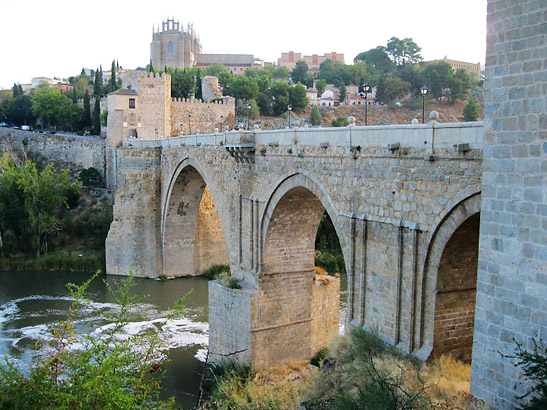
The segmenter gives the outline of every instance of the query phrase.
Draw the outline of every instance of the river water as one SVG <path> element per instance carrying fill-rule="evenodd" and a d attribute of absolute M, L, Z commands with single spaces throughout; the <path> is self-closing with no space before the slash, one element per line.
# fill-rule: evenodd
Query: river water
<path fill-rule="evenodd" d="M 207 279 L 197 277 L 164 281 L 136 278 L 135 294 L 148 296 L 138 309 L 144 317 L 141 321 L 131 325 L 129 332 L 150 326 L 151 322 L 166 318 L 168 309 L 183 295 L 194 289 L 185 299 L 186 313 L 182 319 L 167 322 L 160 334 L 167 346 L 169 361 L 164 364 L 166 375 L 163 384 L 162 398 L 175 396 L 177 405 L 187 409 L 192 409 L 198 389 L 201 372 L 208 342 L 208 300 Z M 0 272 L 0 358 L 7 356 L 24 368 L 28 366 L 34 355 L 39 354 L 34 348 L 36 342 L 49 338 L 48 326 L 56 323 L 65 318 L 71 303 L 66 285 L 70 282 L 80 284 L 89 278 L 88 274 L 69 272 Z M 92 303 L 83 306 L 77 317 L 76 328 L 82 332 L 90 332 L 108 323 L 104 317 L 105 313 L 113 311 L 116 307 L 103 281 L 104 277 L 110 282 L 118 278 L 105 276 L 94 279 L 85 295 Z M 345 292 L 342 292 L 341 318 L 345 311 Z M 342 290 L 346 287 L 343 279 Z"/>

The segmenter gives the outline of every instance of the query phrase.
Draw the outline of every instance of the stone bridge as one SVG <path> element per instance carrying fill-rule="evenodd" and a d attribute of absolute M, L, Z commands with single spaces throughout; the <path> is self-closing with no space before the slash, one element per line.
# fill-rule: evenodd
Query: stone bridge
<path fill-rule="evenodd" d="M 239 359 L 259 365 L 310 358 L 338 328 L 338 279 L 317 279 L 314 271 L 315 239 L 318 226 L 325 211 L 332 220 L 343 252 L 347 275 L 347 323 L 376 331 L 387 341 L 423 359 L 446 351 L 470 361 L 472 345 L 478 250 L 483 123 L 442 124 L 434 122 L 423 125 L 385 126 L 238 132 L 147 141 L 126 141 L 117 153 L 117 187 L 113 222 L 107 240 L 107 274 L 125 274 L 130 271 L 144 277 L 194 275 L 217 263 L 229 263 L 232 276 L 237 279 L 242 289 L 233 289 L 218 281 L 210 284 L 210 351 L 218 354 L 244 350 Z"/>

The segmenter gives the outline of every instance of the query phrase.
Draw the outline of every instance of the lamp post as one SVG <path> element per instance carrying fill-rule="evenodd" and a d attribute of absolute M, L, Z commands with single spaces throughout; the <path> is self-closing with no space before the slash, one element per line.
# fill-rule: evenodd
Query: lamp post
<path fill-rule="evenodd" d="M 224 130 L 224 118 L 222 114 L 220 117 L 220 131 L 223 132 Z"/>
<path fill-rule="evenodd" d="M 181 123 L 180 126 L 180 136 L 183 136 L 183 123 Z"/>
<path fill-rule="evenodd" d="M 365 100 L 365 124 L 367 127 L 368 123 L 368 94 L 370 91 L 370 85 L 368 82 L 364 82 L 362 85 L 363 92 Z"/>
<path fill-rule="evenodd" d="M 250 102 L 248 102 L 246 106 L 247 110 L 247 114 L 246 129 L 249 130 L 249 127 L 250 123 L 252 106 Z"/>
<path fill-rule="evenodd" d="M 287 109 L 289 113 L 289 128 L 291 128 L 291 118 L 292 106 L 290 103 L 287 107 Z"/>
<path fill-rule="evenodd" d="M 189 134 L 190 135 L 192 135 L 191 122 L 191 117 L 192 117 L 190 113 L 189 113 L 187 117 L 188 117 Z"/>
<path fill-rule="evenodd" d="M 428 91 L 428 90 L 427 86 L 423 85 L 420 89 L 420 90 L 422 97 L 422 124 L 426 123 L 425 122 L 425 98 Z"/>

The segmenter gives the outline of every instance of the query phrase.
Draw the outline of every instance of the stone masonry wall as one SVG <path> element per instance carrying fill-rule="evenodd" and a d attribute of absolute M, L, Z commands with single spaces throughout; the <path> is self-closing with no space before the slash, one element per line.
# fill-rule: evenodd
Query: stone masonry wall
<path fill-rule="evenodd" d="M 195 234 L 194 263 L 194 274 L 200 274 L 213 265 L 217 264 L 229 264 L 224 234 L 215 205 L 210 194 L 210 190 L 206 187 L 201 198 Z"/>
<path fill-rule="evenodd" d="M 204 102 L 196 100 L 184 100 L 174 99 L 172 102 L 172 117 L 171 136 L 188 135 L 213 133 L 215 129 L 222 130 L 226 126 L 231 130 L 235 125 L 235 103 L 233 99 L 226 103 L 218 102 Z M 188 120 L 188 114 L 192 117 Z"/>
<path fill-rule="evenodd" d="M 291 340 L 289 358 L 308 358 L 312 348 L 313 251 L 309 263 L 301 257 L 307 253 L 292 253 L 294 249 L 312 249 L 304 243 L 314 236 L 320 216 L 325 209 L 333 221 L 341 244 L 348 274 L 348 320 L 354 325 L 377 331 L 382 337 L 402 349 L 425 359 L 429 356 L 433 345 L 436 269 L 425 270 L 426 262 L 431 250 L 440 256 L 444 248 L 429 250 L 429 243 L 447 215 L 480 192 L 481 173 L 480 126 L 465 124 L 459 128 L 454 125 L 443 125 L 434 130 L 432 125 L 374 128 L 369 131 L 358 127 L 336 130 L 291 131 L 292 139 L 285 139 L 286 132 L 229 133 L 216 135 L 166 139 L 161 141 L 128 141 L 119 151 L 119 175 L 133 172 L 124 165 L 126 156 L 133 151 L 146 164 L 146 150 L 159 150 L 160 174 L 146 174 L 158 179 L 147 184 L 145 196 L 157 193 L 161 198 L 155 208 L 122 214 L 127 226 L 134 226 L 133 233 L 125 232 L 125 242 L 138 242 L 153 212 L 164 222 L 178 173 L 194 168 L 209 188 L 224 232 L 232 275 L 239 279 L 243 289 L 236 295 L 252 295 L 250 309 L 252 357 L 255 363 L 267 363 L 278 357 Z M 237 147 L 238 140 L 246 144 L 255 140 L 255 161 L 246 161 L 232 156 L 225 148 Z M 210 309 L 213 316 L 230 321 L 235 326 L 242 323 L 223 317 L 226 307 L 212 298 Z M 450 145 L 466 142 L 467 135 L 472 139 L 471 149 L 458 150 Z M 234 328 L 228 338 L 238 340 L 249 328 Z M 126 192 L 139 199 L 144 195 L 134 186 L 125 186 Z M 401 148 L 392 152 L 387 145 L 400 137 Z M 155 272 L 138 272 L 144 276 L 156 276 L 162 272 L 162 266 Z M 215 349 L 233 348 L 233 344 L 223 342 L 222 346 L 210 345 Z M 460 226 L 461 221 L 449 228 L 448 236 Z M 318 144 L 323 138 L 333 142 L 322 147 Z M 276 260 L 268 260 L 270 250 L 276 254 Z M 355 150 L 354 141 L 359 141 L 361 151 Z M 412 136 L 412 141 L 405 137 L 406 129 Z M 161 232 L 170 229 L 158 223 Z M 135 247 L 134 257 L 141 256 Z M 272 144 L 266 141 L 272 135 Z"/>
<path fill-rule="evenodd" d="M 478 255 L 479 214 L 477 214 L 463 223 L 454 233 L 444 250 L 438 272 L 436 299 L 434 339 L 434 348 L 433 355 L 449 354 L 457 359 L 471 363 L 475 308 Z"/>
<path fill-rule="evenodd" d="M 312 356 L 322 348 L 328 345 L 331 338 L 339 333 L 340 286 L 340 278 L 328 275 L 316 275 L 313 282 L 312 297 L 311 348 L 310 355 Z"/>
<path fill-rule="evenodd" d="M 485 117 L 485 136 L 477 298 L 471 385 L 471 393 L 484 400 L 493 408 L 508 409 L 517 407 L 517 397 L 525 392 L 527 387 L 521 370 L 513 365 L 515 361 L 501 355 L 513 355 L 515 347 L 514 339 L 528 349 L 533 349 L 533 338 L 547 340 L 547 217 L 547 2 L 540 0 L 509 1 L 505 0 L 488 0 L 487 29 Z"/>
<path fill-rule="evenodd" d="M 105 145 L 103 141 L 96 141 L 64 137 L 52 135 L 0 127 L 0 152 L 4 153 L 10 151 L 24 151 L 42 156 L 51 161 L 56 161 L 74 164 L 83 168 L 95 167 L 104 177 L 106 170 Z"/>

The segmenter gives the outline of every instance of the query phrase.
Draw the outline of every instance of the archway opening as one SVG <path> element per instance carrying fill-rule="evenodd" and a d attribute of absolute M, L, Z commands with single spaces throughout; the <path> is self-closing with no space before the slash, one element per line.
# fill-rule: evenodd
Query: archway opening
<path fill-rule="evenodd" d="M 167 205 L 167 211 L 164 223 L 163 246 L 163 274 L 168 277 L 187 276 L 199 275 L 213 265 L 228 264 L 228 255 L 223 232 L 217 210 L 209 190 L 203 178 L 195 168 L 187 165 L 178 175 L 172 187 L 171 192 Z"/>
<path fill-rule="evenodd" d="M 345 263 L 342 248 L 332 220 L 325 210 L 320 221 L 315 240 L 315 263 L 316 271 L 322 269 L 331 275 L 339 276 L 340 280 L 340 289 L 339 328 L 341 333 L 344 332 L 347 313 L 347 279 Z"/>
<path fill-rule="evenodd" d="M 446 244 L 442 253 L 437 275 L 437 280 L 434 325 L 434 337 L 432 358 L 445 354 L 467 363 L 471 363 L 476 297 L 476 290 L 479 246 L 479 232 L 480 214 L 478 213 L 469 217 L 455 230 Z"/>
<path fill-rule="evenodd" d="M 277 202 L 265 227 L 266 231 L 263 253 L 262 276 L 260 280 L 259 316 L 260 332 L 254 334 L 255 340 L 254 363 L 267 364 L 309 359 L 326 344 L 331 335 L 339 333 L 340 278 L 316 269 L 316 245 L 318 231 L 325 209 L 319 198 L 307 188 L 295 187 L 286 192 Z"/>

